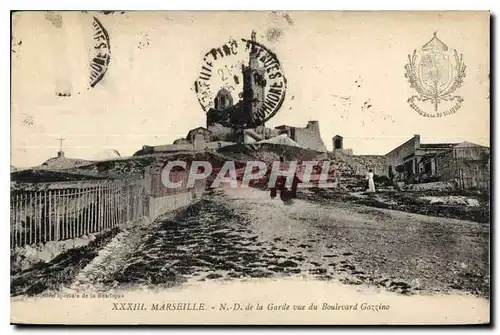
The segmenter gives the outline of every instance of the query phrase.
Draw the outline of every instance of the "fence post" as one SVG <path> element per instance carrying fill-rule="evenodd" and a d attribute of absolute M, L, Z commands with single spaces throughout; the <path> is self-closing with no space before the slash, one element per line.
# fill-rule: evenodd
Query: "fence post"
<path fill-rule="evenodd" d="M 80 235 L 82 230 L 82 226 L 85 219 L 84 202 L 84 193 L 85 191 L 80 188 L 75 193 L 77 201 L 78 209 L 77 214 L 78 212 L 77 218 L 78 218 L 76 223 L 74 227 L 75 232 L 73 237 L 81 236 Z"/>
<path fill-rule="evenodd" d="M 110 197 L 109 195 L 110 203 L 110 223 L 108 228 L 112 228 L 114 225 L 114 211 L 115 207 L 114 203 L 115 197 L 115 183 L 112 183 L 111 187 L 110 188 Z"/>
<path fill-rule="evenodd" d="M 126 199 L 126 211 L 127 221 L 129 221 L 131 220 L 130 215 L 130 193 L 132 192 L 133 188 L 129 185 L 127 186 Z"/>
<path fill-rule="evenodd" d="M 28 201 L 32 199 L 27 195 L 30 193 L 25 193 L 23 197 L 24 199 L 25 216 L 24 233 L 24 239 L 23 244 L 26 245 L 27 243 L 27 235 L 28 217 L 29 214 L 28 209 Z M 30 205 L 32 204 L 30 203 L 29 203 Z"/>
<path fill-rule="evenodd" d="M 105 217 L 104 226 L 103 228 L 104 230 L 108 228 L 109 218 L 109 201 L 108 203 L 109 197 L 109 184 L 107 184 L 105 189 L 104 192 L 104 197 L 105 211 L 104 209 Z"/>
<path fill-rule="evenodd" d="M 117 221 L 116 217 L 117 211 L 117 183 L 115 182 L 113 186 L 112 197 L 111 196 L 112 202 L 112 228 L 116 226 Z"/>
<path fill-rule="evenodd" d="M 49 233 L 49 238 L 51 242 L 54 238 L 53 235 L 52 222 L 51 218 L 52 218 L 51 198 L 51 191 L 49 190 L 47 191 L 46 192 L 46 200 L 48 203 L 47 218 Z"/>
<path fill-rule="evenodd" d="M 83 228 L 83 231 L 79 234 L 83 235 L 86 235 L 89 227 L 90 213 L 90 201 L 89 196 L 90 188 L 85 188 L 84 191 L 85 196 L 84 197 L 84 204 L 85 218 L 86 218 L 82 228 Z"/>
<path fill-rule="evenodd" d="M 90 188 L 86 188 L 86 209 L 87 217 L 86 228 L 83 235 L 88 235 L 88 233 L 90 229 L 91 209 L 90 200 L 90 196 L 91 188 L 89 187 Z"/>
<path fill-rule="evenodd" d="M 111 222 L 112 214 L 111 216 L 112 210 L 112 203 L 111 199 L 112 193 L 112 182 L 109 186 L 108 184 L 107 194 L 107 198 L 108 210 L 107 209 L 108 222 L 106 228 L 107 229 L 109 229 L 111 226 Z"/>
<path fill-rule="evenodd" d="M 17 240 L 16 246 L 19 246 L 21 242 L 21 228 L 22 222 L 21 224 L 22 212 L 22 207 L 21 196 L 19 193 L 16 197 L 17 208 L 16 229 L 16 242 Z"/>
<path fill-rule="evenodd" d="M 39 195 L 39 215 L 38 230 L 41 240 L 42 224 L 42 192 L 40 192 Z M 45 227 L 44 227 L 43 231 L 45 239 L 45 244 L 47 241 L 47 233 Z M 36 244 L 38 242 L 36 236 L 37 238 L 37 228 L 35 228 L 35 233 L 34 240 Z M 44 206 L 46 200 L 44 198 Z"/>
<path fill-rule="evenodd" d="M 98 217 L 99 215 L 98 226 L 98 231 L 101 231 L 102 229 L 104 219 L 103 212 L 102 192 L 102 184 L 100 184 L 98 188 L 98 200 L 99 208 L 98 213 L 99 211 Z"/>
<path fill-rule="evenodd" d="M 67 189 L 63 189 L 63 195 L 61 199 L 62 201 L 62 208 L 64 217 L 63 220 L 64 228 L 65 232 L 64 235 L 64 239 L 67 240 L 70 236 L 70 227 L 68 217 L 68 211 L 66 207 L 67 197 L 69 191 Z"/>
<path fill-rule="evenodd" d="M 57 203 L 57 206 L 60 210 L 60 223 L 61 229 L 60 236 L 60 240 L 64 240 L 66 237 L 65 215 L 64 204 L 64 189 L 61 189 L 59 195 Z"/>
<path fill-rule="evenodd" d="M 65 240 L 70 238 L 71 236 L 71 227 L 69 224 L 68 202 L 68 198 L 69 190 L 67 189 L 63 189 L 62 205 L 63 213 L 63 222 L 65 229 L 66 233 L 64 238 Z"/>
<path fill-rule="evenodd" d="M 92 204 L 91 209 L 91 224 L 89 228 L 88 235 L 89 235 L 94 231 L 95 227 L 96 217 L 95 219 L 96 213 L 96 201 L 95 192 L 96 188 L 95 186 L 91 188 L 91 200 Z"/>
<path fill-rule="evenodd" d="M 16 215 L 15 208 L 15 196 L 14 198 L 11 194 L 10 201 L 11 210 L 10 217 L 10 248 L 13 249 L 15 245 L 14 239 L 15 227 L 15 213 Z"/>
<path fill-rule="evenodd" d="M 31 245 L 33 237 L 32 236 L 33 226 L 37 225 L 36 224 L 38 211 L 37 210 L 37 191 L 33 192 L 33 196 L 32 197 L 30 193 L 30 208 L 33 213 L 32 220 L 30 220 L 28 235 L 28 245 Z M 31 206 L 32 201 L 33 202 L 33 206 Z"/>
<path fill-rule="evenodd" d="M 19 198 L 19 194 L 16 194 L 14 202 L 15 206 L 15 210 L 14 215 L 15 216 L 14 221 L 14 248 L 17 247 L 18 239 L 18 234 L 19 228 L 18 230 L 19 222 L 18 218 L 20 217 Z"/>
<path fill-rule="evenodd" d="M 53 193 L 51 198 L 53 198 L 55 213 L 55 228 L 54 226 L 55 234 L 55 241 L 59 241 L 60 237 L 60 233 L 59 214 L 59 206 L 57 206 L 57 198 L 59 194 L 60 191 L 59 190 L 55 190 Z"/>
<path fill-rule="evenodd" d="M 84 196 L 85 192 L 82 188 L 78 189 L 78 193 L 74 192 L 72 193 L 76 195 L 76 196 L 79 201 L 80 206 L 79 221 L 77 224 L 76 222 L 73 224 L 74 230 L 73 238 L 79 237 L 81 233 L 85 220 L 85 214 L 84 205 L 85 207 L 84 199 L 85 201 Z"/>
<path fill-rule="evenodd" d="M 80 230 L 78 234 L 78 236 L 81 236 L 82 235 L 85 228 L 88 217 L 87 206 L 87 191 L 85 188 L 83 189 L 82 190 L 81 198 L 82 202 L 81 201 L 82 209 L 82 221 L 79 228 Z"/>
<path fill-rule="evenodd" d="M 101 231 L 105 229 L 106 221 L 106 212 L 107 214 L 106 207 L 106 200 L 105 202 L 106 196 L 106 189 L 104 185 L 102 185 L 101 188 L 100 192 L 101 192 L 100 196 L 101 200 L 101 213 L 102 221 L 100 225 L 100 230 L 98 231 Z"/>

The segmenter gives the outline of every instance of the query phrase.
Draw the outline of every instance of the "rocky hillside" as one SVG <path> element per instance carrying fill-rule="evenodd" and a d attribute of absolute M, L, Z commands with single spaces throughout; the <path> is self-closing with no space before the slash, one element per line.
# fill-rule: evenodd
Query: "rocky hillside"
<path fill-rule="evenodd" d="M 243 144 L 225 147 L 221 148 L 217 151 L 191 152 L 159 153 L 98 161 L 63 169 L 54 170 L 50 169 L 29 169 L 12 174 L 13 181 L 26 182 L 49 182 L 103 178 L 142 178 L 145 172 L 155 169 L 159 169 L 167 161 L 181 160 L 189 163 L 195 160 L 209 161 L 214 169 L 221 168 L 225 161 L 235 161 L 236 168 L 244 167 L 246 161 L 263 161 L 269 164 L 275 161 L 279 161 L 280 157 L 284 157 L 285 161 L 330 161 L 329 174 L 340 180 L 345 184 L 357 183 L 358 179 L 350 165 L 341 159 L 329 156 L 328 154 L 296 147 L 268 143 L 257 146 L 250 144 Z"/>

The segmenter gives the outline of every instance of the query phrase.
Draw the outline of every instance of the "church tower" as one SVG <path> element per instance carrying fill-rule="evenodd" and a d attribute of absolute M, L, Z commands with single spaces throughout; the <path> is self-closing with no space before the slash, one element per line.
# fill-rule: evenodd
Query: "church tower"
<path fill-rule="evenodd" d="M 265 87 L 266 83 L 265 76 L 265 71 L 264 67 L 259 66 L 258 57 L 258 51 L 255 43 L 256 41 L 256 35 L 255 31 L 252 31 L 251 39 L 252 39 L 249 62 L 249 66 L 243 66 L 243 113 L 249 122 L 256 125 L 257 122 L 262 122 L 261 116 L 257 114 L 259 110 L 264 102 L 265 94 Z"/>

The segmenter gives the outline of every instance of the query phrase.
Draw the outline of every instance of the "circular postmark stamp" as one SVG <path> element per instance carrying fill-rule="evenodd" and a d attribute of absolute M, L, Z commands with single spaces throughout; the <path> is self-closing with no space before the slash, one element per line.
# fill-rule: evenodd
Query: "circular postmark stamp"
<path fill-rule="evenodd" d="M 107 31 L 100 21 L 94 16 L 92 24 L 94 45 L 92 52 L 92 59 L 90 63 L 90 87 L 94 87 L 98 82 L 102 80 L 108 69 L 109 64 L 111 59 L 111 48 L 109 35 Z"/>
<path fill-rule="evenodd" d="M 220 46 L 212 49 L 204 55 L 202 66 L 195 82 L 195 90 L 199 102 L 203 110 L 207 113 L 216 112 L 220 113 L 217 123 L 250 127 L 264 123 L 275 115 L 281 106 L 285 98 L 286 88 L 286 78 L 277 56 L 262 44 L 255 41 L 255 33 L 252 33 L 252 39 L 248 40 L 244 38 L 237 40 L 231 40 Z"/>

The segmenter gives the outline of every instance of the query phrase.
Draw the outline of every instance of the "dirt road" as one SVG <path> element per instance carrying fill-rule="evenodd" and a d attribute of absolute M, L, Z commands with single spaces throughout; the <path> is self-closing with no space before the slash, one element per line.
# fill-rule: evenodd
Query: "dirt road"
<path fill-rule="evenodd" d="M 166 216 L 160 221 L 118 237 L 78 277 L 73 286 L 100 286 L 104 288 L 141 285 L 170 286 L 186 280 L 219 280 L 254 277 L 305 276 L 322 280 L 337 279 L 344 283 L 357 285 L 367 284 L 402 293 L 465 291 L 487 297 L 489 288 L 489 226 L 484 224 L 341 203 L 319 204 L 310 201 L 296 200 L 290 206 L 277 199 L 271 200 L 267 192 L 254 189 L 228 189 L 215 191 L 184 210 Z"/>

